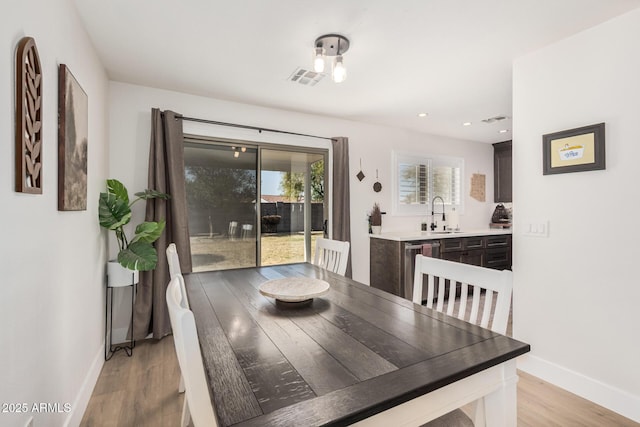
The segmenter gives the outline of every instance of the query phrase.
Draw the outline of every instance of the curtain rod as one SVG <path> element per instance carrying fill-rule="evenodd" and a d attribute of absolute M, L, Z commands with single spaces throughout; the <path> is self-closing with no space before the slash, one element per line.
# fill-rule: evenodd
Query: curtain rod
<path fill-rule="evenodd" d="M 260 134 L 263 131 L 292 135 L 308 137 L 328 140 L 332 140 L 333 138 L 319 136 L 286 131 L 245 125 L 223 122 L 189 117 L 177 115 L 175 117 L 183 120 L 203 123 L 217 125 L 240 128 L 253 130 L 257 130 Z"/>

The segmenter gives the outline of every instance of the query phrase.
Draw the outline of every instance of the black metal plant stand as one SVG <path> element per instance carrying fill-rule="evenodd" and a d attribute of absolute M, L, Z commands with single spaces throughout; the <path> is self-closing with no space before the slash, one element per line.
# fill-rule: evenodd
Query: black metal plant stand
<path fill-rule="evenodd" d="M 135 346 L 135 341 L 133 337 L 133 326 L 134 304 L 136 283 L 124 286 L 109 286 L 107 281 L 105 300 L 105 361 L 109 361 L 115 353 L 120 350 L 124 350 L 127 356 L 131 357 Z M 116 288 L 122 288 L 125 287 L 131 287 L 131 307 L 130 334 L 131 340 L 113 345 L 112 340 L 113 299 L 113 290 Z"/>

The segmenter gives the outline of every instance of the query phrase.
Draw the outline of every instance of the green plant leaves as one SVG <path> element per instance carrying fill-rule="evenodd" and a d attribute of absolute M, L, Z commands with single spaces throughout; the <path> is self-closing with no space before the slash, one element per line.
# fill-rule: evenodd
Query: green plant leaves
<path fill-rule="evenodd" d="M 131 242 L 132 243 L 139 241 L 150 243 L 154 242 L 159 238 L 163 231 L 165 227 L 166 223 L 164 220 L 159 222 L 144 222 L 138 225 L 135 231 L 135 235 Z"/>
<path fill-rule="evenodd" d="M 158 260 L 156 251 L 150 242 L 138 241 L 133 243 L 118 253 L 118 262 L 123 266 L 132 270 L 145 271 L 153 270 L 156 266 Z"/>
<path fill-rule="evenodd" d="M 107 179 L 107 189 L 109 193 L 115 195 L 119 199 L 123 200 L 128 206 L 129 200 L 128 192 L 125 186 L 119 181 L 115 179 Z"/>
<path fill-rule="evenodd" d="M 170 195 L 155 190 L 147 189 L 142 192 L 138 192 L 134 194 L 141 199 L 145 199 L 144 200 L 157 198 L 164 199 L 170 199 Z"/>
<path fill-rule="evenodd" d="M 128 223 L 131 218 L 131 210 L 127 201 L 124 200 L 111 193 L 101 193 L 99 200 L 99 222 L 101 226 L 111 230 L 121 227 Z"/>
<path fill-rule="evenodd" d="M 99 204 L 99 222 L 101 226 L 115 232 L 119 247 L 118 262 L 123 266 L 132 270 L 146 271 L 153 270 L 157 265 L 158 258 L 156 249 L 152 245 L 160 236 L 164 230 L 166 225 L 165 221 L 153 222 L 144 222 L 136 227 L 133 239 L 129 242 L 123 227 L 130 222 L 132 215 L 131 206 L 139 200 L 146 200 L 158 198 L 163 199 L 170 199 L 170 195 L 154 190 L 149 189 L 135 194 L 137 198 L 130 202 L 127 189 L 121 182 L 115 179 L 107 179 L 107 193 L 100 193 Z"/>

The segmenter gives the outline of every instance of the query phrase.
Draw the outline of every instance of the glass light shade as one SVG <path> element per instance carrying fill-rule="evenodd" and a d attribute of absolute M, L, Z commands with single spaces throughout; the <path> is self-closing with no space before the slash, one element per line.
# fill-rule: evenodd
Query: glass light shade
<path fill-rule="evenodd" d="M 319 73 L 323 72 L 325 67 L 324 48 L 320 47 L 316 47 L 315 49 L 314 60 L 314 71 Z"/>
<path fill-rule="evenodd" d="M 336 57 L 335 63 L 333 69 L 333 78 L 334 82 L 338 83 L 343 82 L 346 78 L 346 68 L 345 68 L 343 63 L 343 59 L 341 55 L 340 55 Z"/>

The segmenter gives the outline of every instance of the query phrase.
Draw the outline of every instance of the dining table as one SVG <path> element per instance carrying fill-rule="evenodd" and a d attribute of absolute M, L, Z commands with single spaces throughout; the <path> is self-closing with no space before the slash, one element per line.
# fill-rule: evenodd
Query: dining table
<path fill-rule="evenodd" d="M 379 426 L 418 426 L 479 399 L 487 426 L 516 426 L 517 381 L 516 358 L 531 350 L 528 344 L 430 309 L 394 295 L 331 272 L 309 263 L 290 264 L 184 274 L 189 304 L 194 314 L 201 351 L 213 406 L 221 426 L 342 426 L 346 425 Z M 329 290 L 300 304 L 281 301 L 260 292 L 262 284 L 285 278 L 312 278 L 328 283 Z"/>

